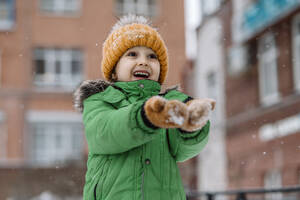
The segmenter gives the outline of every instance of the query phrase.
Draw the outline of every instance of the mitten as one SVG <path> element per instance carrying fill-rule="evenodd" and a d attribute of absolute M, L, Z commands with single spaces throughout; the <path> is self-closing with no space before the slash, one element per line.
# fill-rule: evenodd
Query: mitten
<path fill-rule="evenodd" d="M 209 118 L 209 116 L 210 112 L 214 109 L 215 105 L 215 101 L 212 99 L 194 99 L 192 100 L 187 102 L 188 117 L 181 129 L 185 131 L 192 132 L 200 129 L 204 126 L 205 126 Z"/>
<path fill-rule="evenodd" d="M 187 119 L 187 105 L 177 100 L 167 100 L 162 97 L 158 96 L 153 96 L 145 102 L 144 107 L 145 114 L 147 119 L 154 125 L 161 128 L 178 128 L 182 126 Z"/>

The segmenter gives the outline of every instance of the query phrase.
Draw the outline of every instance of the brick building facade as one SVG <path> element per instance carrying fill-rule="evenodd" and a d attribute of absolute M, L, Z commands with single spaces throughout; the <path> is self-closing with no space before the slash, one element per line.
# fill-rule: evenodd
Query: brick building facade
<path fill-rule="evenodd" d="M 200 95 L 206 95 L 205 90 L 212 86 L 205 85 L 205 79 L 210 78 L 204 74 L 218 67 L 223 67 L 217 73 L 224 73 L 224 82 L 220 81 L 218 87 L 225 89 L 225 102 L 224 107 L 226 123 L 224 128 L 226 144 L 226 183 L 227 187 L 223 188 L 211 186 L 219 180 L 209 180 L 213 176 L 201 177 L 205 182 L 203 186 L 199 185 L 199 188 L 212 191 L 219 190 L 258 187 L 278 187 L 296 185 L 300 184 L 300 72 L 299 56 L 300 48 L 300 5 L 299 1 L 271 0 L 215 0 L 209 1 L 202 0 L 203 19 L 198 29 L 198 56 L 194 62 L 193 69 L 186 77 L 187 82 L 202 82 L 194 78 L 203 80 L 202 84 L 193 85 L 194 91 L 197 87 L 201 88 Z M 212 165 L 218 165 L 220 153 L 206 161 L 205 156 L 200 155 L 200 162 L 212 162 Z M 199 173 L 197 175 L 212 173 L 218 167 L 205 168 L 198 162 Z M 217 101 L 215 112 L 219 112 L 223 102 Z M 218 149 L 217 143 L 213 142 L 206 150 L 213 149 Z M 280 199 L 280 194 L 276 194 L 269 199 Z M 222 57 L 216 49 L 221 49 Z M 293 195 L 290 199 L 297 199 Z M 210 133 L 216 134 L 217 130 Z M 194 77 L 193 81 L 189 80 Z"/>
<path fill-rule="evenodd" d="M 138 0 L 126 1 L 122 0 L 106 1 L 91 0 L 87 1 L 79 0 L 72 1 L 62 0 L 33 0 L 27 1 L 5 0 L 0 2 L 0 199 L 29 199 L 40 198 L 41 192 L 45 195 L 52 195 L 53 200 L 61 197 L 75 199 L 81 197 L 84 177 L 87 152 L 80 115 L 74 111 L 72 104 L 72 94 L 75 88 L 82 80 L 101 78 L 100 67 L 102 43 L 119 16 L 127 12 L 145 14 L 153 19 L 154 25 L 158 27 L 168 47 L 170 58 L 170 71 L 166 82 L 163 87 L 174 85 L 181 81 L 180 73 L 186 60 L 184 46 L 184 15 L 183 2 L 148 0 L 144 1 Z"/>
<path fill-rule="evenodd" d="M 227 147 L 229 188 L 258 187 L 280 187 L 300 184 L 300 124 L 300 97 L 299 82 L 300 78 L 298 58 L 299 54 L 299 44 L 298 40 L 299 30 L 299 22 L 298 18 L 300 11 L 298 1 L 284 1 L 280 0 L 272 1 L 265 0 L 253 1 L 243 1 L 233 0 L 226 2 L 224 7 L 229 6 L 232 12 L 231 25 L 226 20 L 224 25 L 232 28 L 227 28 L 227 41 L 223 44 L 227 57 L 226 74 L 226 100 L 227 122 Z"/>

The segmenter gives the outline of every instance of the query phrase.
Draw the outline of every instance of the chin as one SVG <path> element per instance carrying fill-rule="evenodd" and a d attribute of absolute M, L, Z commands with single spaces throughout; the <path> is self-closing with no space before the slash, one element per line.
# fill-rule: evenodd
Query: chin
<path fill-rule="evenodd" d="M 154 80 L 150 78 L 136 78 L 131 81 L 146 80 L 158 81 L 159 80 Z"/>

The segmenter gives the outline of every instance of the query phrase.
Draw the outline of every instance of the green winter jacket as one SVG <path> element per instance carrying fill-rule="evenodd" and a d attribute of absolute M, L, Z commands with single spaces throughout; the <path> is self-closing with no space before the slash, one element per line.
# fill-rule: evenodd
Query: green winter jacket
<path fill-rule="evenodd" d="M 143 108 L 144 102 L 149 98 L 155 95 L 160 95 L 169 100 L 174 99 L 182 101 L 187 101 L 189 97 L 175 89 L 170 90 L 163 94 L 159 94 L 161 85 L 157 82 L 149 80 L 140 80 L 129 82 L 117 82 L 112 85 L 105 85 L 94 82 L 85 83 L 81 88 L 81 100 L 83 103 L 83 119 L 89 151 L 87 166 L 86 181 L 84 189 L 84 200 L 182 200 L 186 199 L 184 190 L 178 168 L 176 162 L 182 162 L 198 154 L 208 141 L 209 122 L 199 131 L 189 133 L 176 129 L 163 129 L 156 127 L 149 122 L 145 116 Z"/>

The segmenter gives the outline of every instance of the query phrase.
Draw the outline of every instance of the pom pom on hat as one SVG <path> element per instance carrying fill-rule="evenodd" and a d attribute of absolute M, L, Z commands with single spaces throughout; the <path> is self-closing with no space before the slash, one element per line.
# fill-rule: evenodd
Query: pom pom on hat
<path fill-rule="evenodd" d="M 162 38 L 155 28 L 151 27 L 151 22 L 145 18 L 141 16 L 132 15 L 128 15 L 121 18 L 113 27 L 109 35 L 105 41 L 103 45 L 103 53 L 101 66 L 103 75 L 105 79 L 111 81 L 114 68 L 122 55 L 129 49 L 136 46 L 145 46 L 151 48 L 156 54 L 160 63 L 160 74 L 158 82 L 161 84 L 165 81 L 167 75 L 168 69 L 168 55 L 166 46 Z"/>

